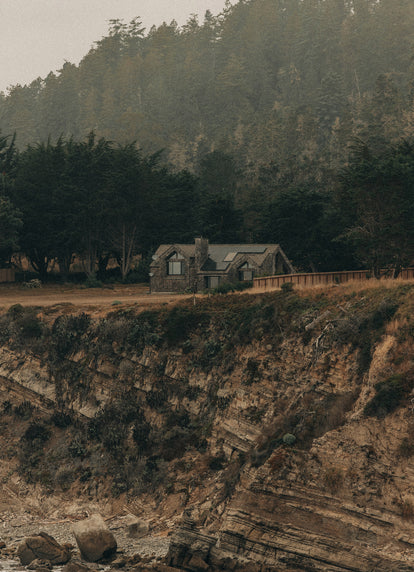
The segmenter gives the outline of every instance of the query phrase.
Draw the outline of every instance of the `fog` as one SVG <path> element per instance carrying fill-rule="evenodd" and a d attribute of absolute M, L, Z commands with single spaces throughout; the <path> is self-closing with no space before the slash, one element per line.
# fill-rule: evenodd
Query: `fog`
<path fill-rule="evenodd" d="M 0 91 L 5 91 L 8 86 L 19 84 L 24 85 L 39 77 L 46 77 L 50 71 L 58 71 L 66 61 L 77 64 L 95 42 L 107 34 L 109 19 L 122 19 L 127 22 L 139 16 L 147 30 L 152 26 L 175 19 L 181 26 L 191 14 L 197 14 L 202 19 L 208 8 L 215 14 L 223 9 L 226 0 L 87 0 L 10 0 L 0 0 L 0 16 L 2 23 L 2 32 L 0 38 Z"/>

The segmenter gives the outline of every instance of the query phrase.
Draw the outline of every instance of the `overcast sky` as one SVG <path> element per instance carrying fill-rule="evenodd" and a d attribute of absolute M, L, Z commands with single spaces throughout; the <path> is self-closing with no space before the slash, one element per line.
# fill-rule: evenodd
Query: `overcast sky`
<path fill-rule="evenodd" d="M 50 71 L 58 71 L 65 61 L 77 64 L 89 50 L 93 43 L 107 34 L 109 19 L 122 19 L 129 23 L 134 17 L 140 17 L 147 31 L 154 24 L 158 25 L 165 21 L 169 23 L 174 19 L 182 26 L 191 14 L 198 14 L 202 22 L 206 10 L 210 9 L 213 14 L 221 12 L 225 4 L 225 0 L 0 0 L 0 91 L 5 91 L 8 86 L 19 84 L 24 85 L 39 77 L 45 78 Z"/>

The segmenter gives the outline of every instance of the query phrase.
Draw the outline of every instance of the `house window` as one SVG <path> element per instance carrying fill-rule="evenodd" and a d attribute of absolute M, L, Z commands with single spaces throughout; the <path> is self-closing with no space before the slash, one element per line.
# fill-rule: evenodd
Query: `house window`
<path fill-rule="evenodd" d="M 182 275 L 184 274 L 184 257 L 175 251 L 167 260 L 167 274 L 175 276 Z"/>
<path fill-rule="evenodd" d="M 245 262 L 244 264 L 239 267 L 239 281 L 251 281 L 253 280 L 253 276 L 254 274 L 252 265 L 248 262 Z"/>

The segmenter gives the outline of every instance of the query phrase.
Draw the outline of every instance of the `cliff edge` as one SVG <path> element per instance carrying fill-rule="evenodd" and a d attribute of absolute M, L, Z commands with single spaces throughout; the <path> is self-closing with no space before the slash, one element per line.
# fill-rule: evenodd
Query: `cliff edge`
<path fill-rule="evenodd" d="M 362 289 L 351 285 L 304 292 L 287 291 L 258 295 L 228 295 L 183 302 L 171 308 L 119 307 L 100 319 L 62 307 L 26 308 L 16 305 L 0 315 L 0 441 L 2 490 L 14 492 L 29 510 L 46 511 L 58 506 L 97 504 L 125 509 L 149 521 L 151 529 L 173 533 L 168 565 L 185 570 L 228 570 L 403 571 L 414 570 L 414 352 L 413 284 Z"/>

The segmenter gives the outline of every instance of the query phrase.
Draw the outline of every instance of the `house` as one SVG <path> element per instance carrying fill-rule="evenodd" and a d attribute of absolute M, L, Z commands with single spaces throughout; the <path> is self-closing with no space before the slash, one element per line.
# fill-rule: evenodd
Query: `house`
<path fill-rule="evenodd" d="M 208 240 L 203 238 L 196 238 L 194 244 L 179 244 L 161 245 L 154 254 L 150 269 L 151 292 L 181 292 L 187 290 L 198 291 L 217 287 L 221 284 L 230 282 L 251 281 L 255 276 L 294 273 L 295 269 L 278 244 L 209 244 Z"/>

